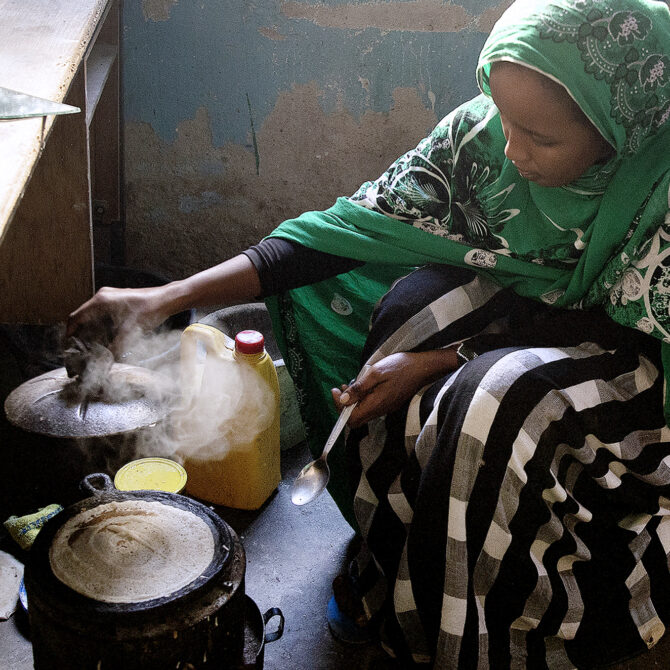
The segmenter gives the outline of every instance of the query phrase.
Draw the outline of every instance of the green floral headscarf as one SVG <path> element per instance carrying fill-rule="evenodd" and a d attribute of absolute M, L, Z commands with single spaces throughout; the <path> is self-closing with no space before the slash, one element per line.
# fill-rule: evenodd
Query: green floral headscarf
<path fill-rule="evenodd" d="M 532 68 L 562 84 L 602 135 L 616 149 L 616 158 L 608 169 L 616 169 L 604 192 L 593 220 L 584 222 L 593 228 L 577 269 L 566 284 L 566 294 L 558 300 L 558 304 L 570 305 L 582 298 L 602 275 L 604 265 L 621 245 L 637 215 L 644 216 L 650 226 L 658 228 L 667 210 L 667 202 L 651 218 L 639 210 L 650 196 L 653 188 L 670 167 L 667 151 L 670 146 L 670 26 L 667 5 L 663 2 L 624 0 L 571 0 L 564 2 L 541 2 L 522 0 L 513 4 L 496 25 L 481 53 L 477 73 L 479 86 L 486 95 L 490 95 L 489 76 L 491 63 L 502 60 L 516 62 Z M 640 248 L 629 249 L 639 258 Z"/>
<path fill-rule="evenodd" d="M 670 172 L 670 13 L 665 3 L 649 0 L 517 0 L 496 24 L 481 53 L 476 77 L 483 94 L 450 113 L 418 146 L 401 157 L 377 180 L 363 184 L 351 198 L 341 198 L 326 212 L 310 212 L 280 225 L 273 233 L 316 249 L 386 266 L 385 280 L 368 290 L 359 273 L 291 292 L 283 298 L 285 325 L 293 329 L 295 343 L 319 336 L 329 342 L 329 356 L 345 351 L 334 370 L 321 361 L 313 362 L 307 345 L 297 355 L 308 376 L 324 376 L 323 388 L 349 380 L 358 362 L 354 354 L 362 344 L 366 332 L 353 336 L 347 320 L 351 314 L 363 325 L 394 267 L 438 262 L 470 267 L 520 294 L 562 307 L 604 307 L 614 320 L 670 343 L 670 219 L 667 215 Z M 491 62 L 510 60 L 537 70 L 563 85 L 591 122 L 615 150 L 615 156 L 604 165 L 595 165 L 573 183 L 550 189 L 525 180 L 504 154 L 505 141 L 497 109 L 490 98 L 489 75 Z M 335 314 L 330 298 L 335 294 L 350 305 L 349 314 Z M 670 344 L 664 345 L 664 367 L 670 372 Z M 371 266 L 366 266 L 367 280 L 374 276 Z"/>
<path fill-rule="evenodd" d="M 481 53 L 477 70 L 478 83 L 483 92 L 490 96 L 489 77 L 491 63 L 504 60 L 525 64 L 562 84 L 609 143 L 616 148 L 619 155 L 634 156 L 662 129 L 670 113 L 669 83 L 670 71 L 670 40 L 667 3 L 662 2 L 618 0 L 608 1 L 538 2 L 534 0 L 521 0 L 514 3 L 496 25 Z"/>

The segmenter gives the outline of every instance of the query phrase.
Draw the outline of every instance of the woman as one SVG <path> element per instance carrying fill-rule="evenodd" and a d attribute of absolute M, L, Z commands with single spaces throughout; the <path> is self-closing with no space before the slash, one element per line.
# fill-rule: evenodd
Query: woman
<path fill-rule="evenodd" d="M 403 266 L 428 265 L 399 281 L 377 306 L 362 358 L 369 368 L 355 383 L 331 391 L 338 406 L 358 401 L 347 446 L 356 518 L 366 545 L 354 584 L 330 607 L 333 627 L 346 632 L 346 614 L 390 625 L 396 653 L 438 667 L 587 667 L 629 656 L 656 643 L 670 617 L 666 500 L 670 499 L 669 437 L 664 410 L 665 339 L 670 331 L 665 261 L 670 233 L 665 226 L 669 188 L 670 22 L 667 4 L 643 0 L 565 0 L 554 2 L 516 2 L 496 25 L 481 54 L 477 74 L 482 95 L 451 113 L 418 147 L 395 162 L 384 175 L 325 212 L 309 213 L 283 224 L 260 246 L 222 265 L 162 289 L 124 292 L 103 291 L 71 316 L 70 333 L 108 314 L 150 325 L 185 306 L 237 301 L 292 288 L 278 300 L 288 362 L 321 391 L 353 376 L 369 308 Z M 286 250 L 319 266 L 304 277 L 291 276 Z M 341 278 L 295 289 L 300 284 L 353 269 Z M 468 362 L 456 369 L 462 342 L 469 344 Z M 337 493 L 342 508 L 347 494 L 345 485 Z"/>

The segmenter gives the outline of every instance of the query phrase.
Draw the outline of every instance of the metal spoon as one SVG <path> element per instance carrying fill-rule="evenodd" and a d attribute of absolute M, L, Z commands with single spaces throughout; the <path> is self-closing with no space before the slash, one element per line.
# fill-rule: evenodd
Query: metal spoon
<path fill-rule="evenodd" d="M 327 461 L 328 454 L 333 447 L 357 403 L 353 403 L 343 409 L 328 438 L 320 457 L 307 464 L 301 471 L 292 485 L 291 498 L 293 504 L 300 506 L 313 501 L 325 488 L 329 480 L 330 473 Z"/>

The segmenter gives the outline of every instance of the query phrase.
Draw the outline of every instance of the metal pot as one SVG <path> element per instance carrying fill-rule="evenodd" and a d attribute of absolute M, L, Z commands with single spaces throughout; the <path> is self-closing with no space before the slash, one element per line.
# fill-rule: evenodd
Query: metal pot
<path fill-rule="evenodd" d="M 144 439 L 149 439 L 165 428 L 165 421 L 171 409 L 171 401 L 178 396 L 173 383 L 158 372 L 142 367 L 109 362 L 103 374 L 103 386 L 83 382 L 78 376 L 70 377 L 65 367 L 46 372 L 21 384 L 7 396 L 4 405 L 7 420 L 6 439 L 13 452 L 11 460 L 34 491 L 27 490 L 19 492 L 20 496 L 28 498 L 23 506 L 28 509 L 46 498 L 67 505 L 79 499 L 78 485 L 83 476 L 97 471 L 111 475 L 125 463 L 137 457 L 137 444 Z M 13 503 L 21 507 L 20 500 Z M 154 451 L 153 455 L 164 455 Z"/>
<path fill-rule="evenodd" d="M 26 563 L 25 580 L 36 670 L 102 670 L 109 669 L 140 670 L 238 668 L 243 661 L 245 606 L 244 580 L 245 568 L 244 550 L 235 532 L 210 508 L 181 495 L 151 491 L 119 492 L 104 473 L 88 476 L 82 484 L 94 495 L 67 508 L 47 522 L 34 542 Z M 168 538 L 187 555 L 194 553 L 191 527 L 211 531 L 211 560 L 208 552 L 196 552 L 205 557 L 206 566 L 187 577 L 187 583 L 171 580 L 166 588 L 160 579 L 156 580 L 156 588 L 167 589 L 166 593 L 154 594 L 150 588 L 139 598 L 129 598 L 116 587 L 135 577 L 119 569 L 130 555 L 134 562 L 129 570 L 141 573 L 144 557 L 134 558 L 139 550 L 160 562 L 159 541 L 145 551 L 146 538 L 156 535 L 141 535 L 134 545 L 138 531 L 128 532 L 117 530 L 133 515 L 162 523 L 176 517 L 179 537 Z M 111 552 L 93 550 L 110 532 L 115 542 Z M 102 591 L 95 578 L 106 569 L 113 575 Z M 89 568 L 93 577 L 78 581 L 77 564 Z M 189 532 L 188 538 L 181 537 L 182 529 Z M 73 561 L 68 554 L 71 550 L 76 553 Z M 58 559 L 64 550 L 66 560 Z M 94 568 L 102 560 L 102 568 Z"/>

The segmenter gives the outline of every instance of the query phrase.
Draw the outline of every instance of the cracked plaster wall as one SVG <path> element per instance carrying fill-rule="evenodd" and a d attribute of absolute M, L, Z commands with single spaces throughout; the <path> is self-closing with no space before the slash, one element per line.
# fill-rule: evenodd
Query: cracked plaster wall
<path fill-rule="evenodd" d="M 364 180 L 375 178 L 398 156 L 416 144 L 450 109 L 476 94 L 474 66 L 487 32 L 510 0 L 461 0 L 460 4 L 438 0 L 357 1 L 233 0 L 211 3 L 182 0 L 145 0 L 141 3 L 125 3 L 123 32 L 127 264 L 157 271 L 169 277 L 181 277 L 230 257 L 257 241 L 284 219 L 304 211 L 328 207 L 338 195 L 351 194 Z"/>

